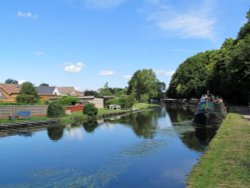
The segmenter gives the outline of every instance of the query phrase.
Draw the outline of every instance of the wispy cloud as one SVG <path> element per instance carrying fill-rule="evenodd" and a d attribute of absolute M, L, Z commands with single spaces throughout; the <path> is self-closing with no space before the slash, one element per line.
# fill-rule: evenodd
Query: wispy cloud
<path fill-rule="evenodd" d="M 33 53 L 37 56 L 42 56 L 46 54 L 42 51 L 36 51 Z"/>
<path fill-rule="evenodd" d="M 69 63 L 65 63 L 64 70 L 66 72 L 73 73 L 77 73 L 81 71 L 86 65 L 81 62 L 75 63 L 76 64 L 72 63 L 68 62 Z"/>
<path fill-rule="evenodd" d="M 173 77 L 171 76 L 176 72 L 172 70 L 171 71 L 163 70 L 154 70 L 154 72 L 158 75 L 165 76 L 169 78 Z"/>
<path fill-rule="evenodd" d="M 38 18 L 38 15 L 34 14 L 29 11 L 27 12 L 18 11 L 16 15 L 19 17 L 23 17 L 32 18 Z"/>
<path fill-rule="evenodd" d="M 151 0 L 147 2 L 150 2 L 154 8 L 150 10 L 148 15 L 147 20 L 155 24 L 156 26 L 164 31 L 169 32 L 173 35 L 177 35 L 183 38 L 192 38 L 213 39 L 214 37 L 214 27 L 216 20 L 211 14 L 213 7 L 212 1 L 205 0 L 201 1 L 203 5 L 191 5 L 185 9 L 178 9 L 173 7 L 169 4 L 165 4 L 158 0 Z"/>
<path fill-rule="evenodd" d="M 101 70 L 99 74 L 101 76 L 110 76 L 114 75 L 115 72 L 112 70 Z"/>
<path fill-rule="evenodd" d="M 90 9 L 103 10 L 108 9 L 112 9 L 117 7 L 124 3 L 127 0 L 66 0 L 72 5 L 83 5 L 85 8 Z"/>

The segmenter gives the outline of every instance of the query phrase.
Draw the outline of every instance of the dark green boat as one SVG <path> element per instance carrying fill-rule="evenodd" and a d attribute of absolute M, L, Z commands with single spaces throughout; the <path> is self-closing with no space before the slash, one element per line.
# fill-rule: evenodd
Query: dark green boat
<path fill-rule="evenodd" d="M 197 108 L 194 114 L 193 124 L 196 125 L 217 125 L 221 123 L 227 112 L 225 104 L 222 102 L 218 102 L 210 101 L 212 102 L 207 102 L 199 103 L 197 106 Z"/>

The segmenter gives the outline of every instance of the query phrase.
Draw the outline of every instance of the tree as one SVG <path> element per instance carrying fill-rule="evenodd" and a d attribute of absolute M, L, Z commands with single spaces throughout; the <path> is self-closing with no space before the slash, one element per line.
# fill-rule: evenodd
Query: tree
<path fill-rule="evenodd" d="M 59 98 L 59 103 L 60 103 L 65 106 L 75 105 L 75 104 L 80 102 L 80 99 L 76 97 L 70 96 L 63 96 Z"/>
<path fill-rule="evenodd" d="M 132 107 L 135 103 L 136 102 L 134 94 L 130 94 L 132 95 L 123 95 L 113 98 L 108 101 L 108 105 L 114 104 L 119 105 L 120 105 L 122 109 L 128 109 Z"/>
<path fill-rule="evenodd" d="M 239 40 L 244 38 L 246 35 L 250 34 L 250 9 L 249 9 L 246 16 L 247 20 L 247 22 L 243 25 L 245 26 L 241 27 L 240 31 L 239 31 L 237 39 Z"/>
<path fill-rule="evenodd" d="M 49 84 L 45 83 L 41 83 L 40 86 L 48 86 L 49 88 Z"/>
<path fill-rule="evenodd" d="M 47 111 L 47 116 L 50 117 L 54 117 L 52 118 L 56 117 L 60 117 L 64 116 L 65 112 L 63 107 L 62 104 L 61 104 L 57 101 L 53 101 L 53 102 L 49 104 Z"/>
<path fill-rule="evenodd" d="M 99 96 L 103 97 L 104 96 L 111 96 L 112 95 L 111 90 L 111 88 L 109 88 L 108 83 L 107 81 L 102 89 L 101 87 L 98 91 Z"/>
<path fill-rule="evenodd" d="M 174 75 L 172 77 L 167 93 L 167 97 L 197 97 L 208 90 L 214 94 L 222 97 L 229 103 L 244 105 L 247 105 L 250 100 L 250 8 L 247 14 L 247 22 L 241 28 L 236 39 L 226 39 L 225 41 L 219 50 L 213 50 L 200 53 L 193 56 L 184 61 L 178 68 Z"/>
<path fill-rule="evenodd" d="M 34 104 L 38 102 L 39 101 L 39 97 L 38 94 L 35 89 L 32 83 L 28 82 L 24 82 L 21 87 L 21 88 L 20 92 L 16 99 L 17 103 L 22 104 Z"/>
<path fill-rule="evenodd" d="M 97 91 L 91 90 L 88 90 L 84 91 L 84 96 L 93 96 L 98 97 L 98 95 Z"/>
<path fill-rule="evenodd" d="M 18 81 L 10 78 L 6 80 L 5 83 L 6 84 L 16 84 L 17 86 L 18 82 Z"/>
<path fill-rule="evenodd" d="M 134 94 L 136 99 L 137 100 L 141 102 L 147 102 L 150 98 L 154 98 L 157 97 L 158 93 L 158 81 L 155 74 L 152 69 L 144 69 L 136 71 L 128 83 L 129 86 L 128 87 L 127 94 L 129 95 Z"/>
<path fill-rule="evenodd" d="M 96 121 L 97 117 L 98 110 L 97 109 L 94 105 L 95 104 L 89 103 L 88 103 L 84 106 L 83 110 L 83 114 L 87 115 L 88 121 L 92 121 L 90 122 Z"/>

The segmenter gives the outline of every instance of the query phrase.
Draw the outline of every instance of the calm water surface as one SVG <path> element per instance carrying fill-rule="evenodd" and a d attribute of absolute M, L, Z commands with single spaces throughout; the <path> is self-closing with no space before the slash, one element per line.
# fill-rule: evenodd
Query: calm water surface
<path fill-rule="evenodd" d="M 203 150 L 214 134 L 214 131 L 195 129 L 191 124 L 192 113 L 187 108 L 177 108 L 173 107 L 167 108 L 165 106 L 155 110 L 124 116 L 113 120 L 109 120 L 102 122 L 98 125 L 88 124 L 76 126 L 70 125 L 37 129 L 24 130 L 8 133 L 4 132 L 0 132 L 0 187 L 28 188 L 41 187 L 49 188 L 52 187 L 75 187 L 100 188 L 104 187 L 119 188 L 137 187 L 146 188 L 185 187 L 185 182 L 188 174 L 201 155 Z"/>

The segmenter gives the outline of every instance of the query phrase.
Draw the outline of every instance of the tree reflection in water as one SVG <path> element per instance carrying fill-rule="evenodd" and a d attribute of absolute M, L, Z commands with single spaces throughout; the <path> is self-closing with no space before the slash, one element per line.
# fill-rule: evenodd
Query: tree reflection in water
<path fill-rule="evenodd" d="M 83 126 L 86 132 L 90 132 L 88 133 L 95 132 L 93 131 L 97 128 L 98 124 L 96 120 L 89 120 L 88 122 L 84 123 L 83 122 Z"/>
<path fill-rule="evenodd" d="M 56 141 L 62 138 L 63 134 L 64 126 L 58 126 L 56 127 L 47 127 L 47 132 L 48 136 L 51 140 Z"/>
<path fill-rule="evenodd" d="M 149 110 L 151 111 L 146 111 L 138 113 L 134 113 L 126 116 L 122 116 L 120 119 L 112 121 L 112 123 L 121 123 L 125 125 L 132 126 L 132 128 L 134 132 L 137 136 L 142 137 L 147 139 L 148 138 L 152 139 L 155 135 L 155 131 L 157 128 L 157 127 L 159 112 L 158 110 Z"/>
<path fill-rule="evenodd" d="M 193 116 L 193 112 L 188 108 L 182 105 L 178 105 L 174 104 L 175 105 L 168 105 L 166 106 L 167 112 L 168 112 L 174 128 L 178 134 L 181 139 L 182 142 L 191 149 L 199 152 L 204 150 L 211 140 L 215 135 L 217 130 L 217 128 L 207 128 L 203 127 L 199 128 L 196 128 L 191 125 L 191 119 Z M 188 125 L 190 130 L 186 131 L 179 131 L 182 129 L 187 129 Z"/>

